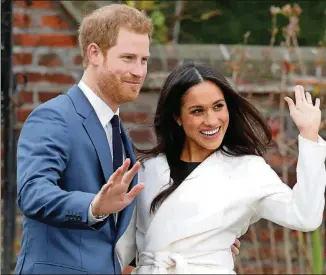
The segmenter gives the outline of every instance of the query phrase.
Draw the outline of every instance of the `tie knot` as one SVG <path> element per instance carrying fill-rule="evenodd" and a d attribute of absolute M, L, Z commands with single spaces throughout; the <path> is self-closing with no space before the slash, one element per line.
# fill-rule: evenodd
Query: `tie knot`
<path fill-rule="evenodd" d="M 112 127 L 119 127 L 119 116 L 118 115 L 114 115 L 112 119 L 111 118 L 111 123 Z"/>

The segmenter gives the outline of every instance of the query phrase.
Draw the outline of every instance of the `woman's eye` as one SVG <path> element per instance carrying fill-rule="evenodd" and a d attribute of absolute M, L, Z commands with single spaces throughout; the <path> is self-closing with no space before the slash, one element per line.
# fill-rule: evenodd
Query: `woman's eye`
<path fill-rule="evenodd" d="M 218 104 L 213 107 L 216 109 L 220 109 L 225 105 L 223 104 Z"/>
<path fill-rule="evenodd" d="M 202 112 L 202 110 L 198 109 L 194 110 L 193 109 L 192 114 L 198 114 Z"/>

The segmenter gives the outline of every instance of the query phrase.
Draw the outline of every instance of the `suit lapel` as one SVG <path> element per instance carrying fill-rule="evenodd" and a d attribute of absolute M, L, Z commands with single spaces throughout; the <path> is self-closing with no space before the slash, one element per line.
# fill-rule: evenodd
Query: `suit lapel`
<path fill-rule="evenodd" d="M 80 88 L 75 84 L 68 92 L 67 94 L 71 99 L 75 107 L 77 113 L 84 118 L 83 125 L 91 140 L 98 156 L 106 182 L 113 173 L 113 166 L 110 148 L 107 139 L 105 132 L 93 108 Z M 135 206 L 135 199 L 131 204 L 126 207 L 123 211 L 119 212 L 119 217 L 117 226 L 118 230 L 116 236 L 116 241 L 120 238 L 128 226 Z M 133 151 L 132 144 L 123 126 L 121 126 L 121 135 L 127 157 L 129 157 L 131 161 L 131 166 L 135 164 L 136 160 Z M 136 175 L 130 185 L 129 189 L 138 183 L 138 176 Z M 114 229 L 113 218 L 111 217 L 110 221 L 112 230 Z"/>
<path fill-rule="evenodd" d="M 129 157 L 131 161 L 131 165 L 134 165 L 136 161 L 135 158 L 132 146 L 132 144 L 123 126 L 121 124 L 121 135 L 125 150 L 126 150 L 126 154 L 128 158 Z"/>
<path fill-rule="evenodd" d="M 92 112 L 84 121 L 83 125 L 89 136 L 96 150 L 104 175 L 106 183 L 113 172 L 113 167 L 110 149 L 105 132 L 95 112 Z"/>
<path fill-rule="evenodd" d="M 95 149 L 100 162 L 104 177 L 106 182 L 108 180 L 113 171 L 113 167 L 110 149 L 105 132 L 93 108 L 80 88 L 75 84 L 68 92 L 67 94 L 71 99 L 75 107 L 78 114 L 84 118 L 83 125 Z"/>
<path fill-rule="evenodd" d="M 120 240 L 119 239 L 128 227 L 135 205 L 135 199 L 131 204 L 126 207 L 126 208 L 119 212 L 118 224 L 117 225 L 118 231 L 116 240 Z M 126 153 L 127 157 L 129 157 L 131 161 L 131 167 L 135 164 L 136 160 L 134 154 L 131 141 L 130 140 L 123 126 L 121 126 L 121 135 Z M 129 190 L 138 183 L 138 177 L 136 173 L 136 175 L 129 186 Z"/>

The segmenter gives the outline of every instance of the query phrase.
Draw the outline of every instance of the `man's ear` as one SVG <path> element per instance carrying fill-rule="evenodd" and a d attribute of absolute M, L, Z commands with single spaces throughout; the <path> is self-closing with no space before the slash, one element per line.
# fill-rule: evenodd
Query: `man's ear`
<path fill-rule="evenodd" d="M 96 66 L 101 64 L 103 59 L 103 55 L 99 47 L 96 43 L 92 43 L 88 45 L 87 50 L 87 57 L 89 61 L 89 63 Z"/>

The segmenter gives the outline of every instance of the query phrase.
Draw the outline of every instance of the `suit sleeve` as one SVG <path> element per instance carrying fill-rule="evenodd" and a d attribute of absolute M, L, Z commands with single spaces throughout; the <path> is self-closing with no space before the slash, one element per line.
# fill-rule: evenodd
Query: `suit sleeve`
<path fill-rule="evenodd" d="M 48 108 L 43 105 L 33 111 L 26 121 L 22 129 L 18 143 L 17 152 L 17 183 L 18 205 L 25 216 L 53 226 L 80 229 L 88 229 L 93 228 L 88 223 L 88 211 L 90 204 L 95 196 L 95 194 L 76 191 L 67 192 L 59 187 L 65 170 L 70 159 L 70 140 L 68 134 L 68 128 L 64 119 L 60 113 L 52 108 Z M 97 223 L 97 228 L 101 225 Z"/>
<path fill-rule="evenodd" d="M 319 137 L 318 143 L 307 140 L 299 136 L 299 153 L 296 172 L 297 178 L 297 182 L 292 190 L 288 185 L 284 184 L 278 176 L 262 158 L 254 166 L 256 170 L 251 172 L 255 175 L 255 180 L 262 189 L 264 194 L 254 207 L 258 218 L 264 218 L 282 226 L 292 229 L 306 232 L 315 230 L 320 226 L 322 222 L 325 203 L 325 196 L 326 174 L 325 169 L 326 147 L 326 143 L 323 139 Z"/>

